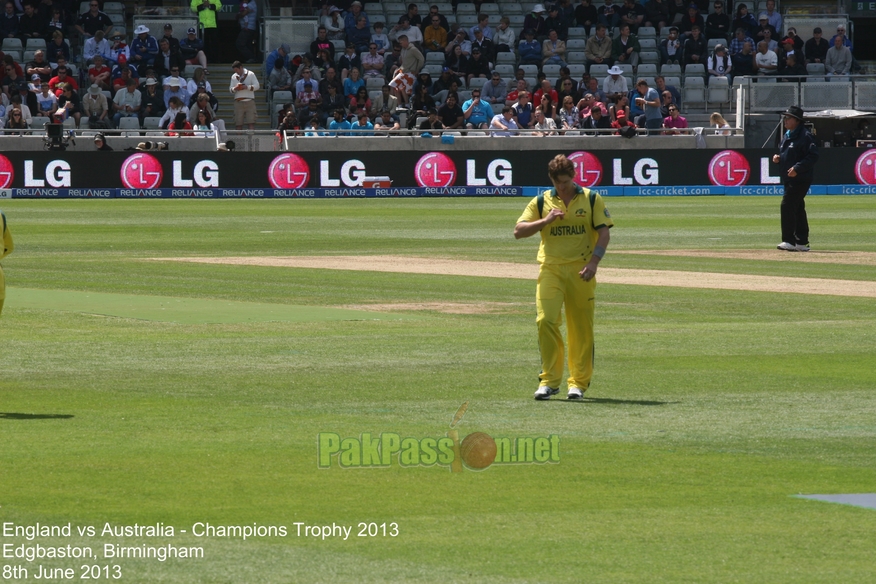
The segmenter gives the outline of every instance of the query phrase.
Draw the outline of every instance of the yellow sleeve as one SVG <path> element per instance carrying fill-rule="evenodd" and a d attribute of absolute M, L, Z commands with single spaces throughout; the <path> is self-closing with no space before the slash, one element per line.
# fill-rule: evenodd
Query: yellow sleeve
<path fill-rule="evenodd" d="M 601 196 L 597 193 L 594 201 L 592 217 L 592 221 L 594 229 L 597 230 L 603 227 L 607 227 L 611 228 L 613 224 L 609 210 L 605 206 L 604 202 Z"/>
<path fill-rule="evenodd" d="M 8 228 L 5 215 L 2 216 L 3 240 L 3 249 L 1 254 L 0 252 L 0 259 L 8 255 L 13 252 L 14 246 L 10 230 Z"/>
<path fill-rule="evenodd" d="M 538 209 L 537 200 L 537 196 L 529 202 L 523 213 L 517 221 L 517 223 L 526 222 L 531 222 L 540 219 Z"/>

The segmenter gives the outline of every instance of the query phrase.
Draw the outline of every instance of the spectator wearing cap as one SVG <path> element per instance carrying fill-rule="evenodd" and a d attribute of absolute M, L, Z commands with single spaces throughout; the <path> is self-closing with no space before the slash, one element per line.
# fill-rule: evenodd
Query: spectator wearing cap
<path fill-rule="evenodd" d="M 829 42 L 823 38 L 823 30 L 819 27 L 813 28 L 813 37 L 805 43 L 804 48 L 806 60 L 811 63 L 823 63 L 826 58 L 827 52 L 831 46 Z"/>
<path fill-rule="evenodd" d="M 690 35 L 685 42 L 683 52 L 685 64 L 700 63 L 704 63 L 707 55 L 707 43 L 704 37 L 701 33 L 700 27 L 695 26 L 690 30 Z"/>
<path fill-rule="evenodd" d="M 291 50 L 289 45 L 283 42 L 279 47 L 268 54 L 265 60 L 266 71 L 271 72 L 275 67 L 275 63 L 277 60 L 281 61 L 283 67 L 288 69 L 289 63 L 289 57 Z"/>
<path fill-rule="evenodd" d="M 357 52 L 365 52 L 371 40 L 371 33 L 367 25 L 367 19 L 362 15 L 360 15 L 354 27 L 347 29 L 347 41 L 346 46 L 352 44 Z"/>
<path fill-rule="evenodd" d="M 753 49 L 755 45 L 754 40 L 748 36 L 746 29 L 742 27 L 736 29 L 735 35 L 730 44 L 729 55 L 730 53 L 731 58 L 742 51 L 744 45 L 747 41 Z"/>
<path fill-rule="evenodd" d="M 197 30 L 193 27 L 188 28 L 186 37 L 180 40 L 180 53 L 187 64 L 198 65 L 207 70 L 207 58 L 204 49 L 204 43 L 197 35 Z"/>
<path fill-rule="evenodd" d="M 132 42 L 130 46 L 130 58 L 128 62 L 129 66 L 136 67 L 141 75 L 145 75 L 146 68 L 152 66 L 159 51 L 158 43 L 154 36 L 150 35 L 150 29 L 144 25 L 139 25 L 134 32 L 136 37 Z"/>
<path fill-rule="evenodd" d="M 197 14 L 201 26 L 204 32 L 204 46 L 205 52 L 210 61 L 214 62 L 218 62 L 218 52 L 219 44 L 217 22 L 217 12 L 222 9 L 222 4 L 221 0 L 191 0 L 190 10 Z"/>
<path fill-rule="evenodd" d="M 378 47 L 376 43 L 371 42 L 368 48 L 368 52 L 361 57 L 361 61 L 365 78 L 383 78 L 383 74 L 385 63 L 384 57 L 378 53 Z"/>
<path fill-rule="evenodd" d="M 707 40 L 716 39 L 720 39 L 726 43 L 729 39 L 731 23 L 730 18 L 724 10 L 724 4 L 723 0 L 716 0 L 713 5 L 713 12 L 708 15 L 705 24 L 705 32 Z"/>
<path fill-rule="evenodd" d="M 616 101 L 621 95 L 625 95 L 629 92 L 626 79 L 623 75 L 623 70 L 619 67 L 615 65 L 607 71 L 608 74 L 603 82 L 602 91 L 609 100 Z"/>
<path fill-rule="evenodd" d="M 779 38 L 777 30 L 774 26 L 770 24 L 768 15 L 764 12 L 759 15 L 758 20 L 759 25 L 753 37 L 755 41 L 759 43 L 762 40 L 766 40 L 769 35 L 769 39 L 774 41 Z"/>
<path fill-rule="evenodd" d="M 690 3 L 688 7 L 687 13 L 681 20 L 679 24 L 680 35 L 686 39 L 692 37 L 692 31 L 695 26 L 702 32 L 705 27 L 704 19 L 700 13 L 698 5 L 694 3 Z"/>
<path fill-rule="evenodd" d="M 524 31 L 524 38 L 520 42 L 518 46 L 518 52 L 520 59 L 520 65 L 528 64 L 541 65 L 543 59 L 542 54 L 542 46 L 535 38 L 536 33 L 534 29 L 528 28 Z"/>
<path fill-rule="evenodd" d="M 110 129 L 109 106 L 106 97 L 98 85 L 92 84 L 84 95 L 81 100 L 81 105 L 82 113 L 88 121 L 89 129 Z"/>
<path fill-rule="evenodd" d="M 321 17 L 320 22 L 327 32 L 327 38 L 334 40 L 346 40 L 346 35 L 345 29 L 346 23 L 345 19 L 341 15 L 341 10 L 337 6 L 331 5 L 325 9 L 326 14 Z"/>
<path fill-rule="evenodd" d="M 76 23 L 75 28 L 83 38 L 87 39 L 93 36 L 99 30 L 108 31 L 112 26 L 112 22 L 107 14 L 99 10 L 99 5 L 98 0 L 90 0 L 88 11 L 80 15 Z M 7 7 L 13 3 L 8 2 L 6 11 L 8 15 L 10 9 Z M 0 25 L 0 30 L 5 34 L 5 29 Z M 18 20 L 16 16 L 16 27 Z"/>
<path fill-rule="evenodd" d="M 257 50 L 255 46 L 255 40 L 258 20 L 257 19 L 257 5 L 255 0 L 241 0 L 237 17 L 240 28 L 235 44 L 237 51 L 244 63 L 255 63 Z"/>
<path fill-rule="evenodd" d="M 180 41 L 173 36 L 173 27 L 170 23 L 166 23 L 163 27 L 163 36 L 159 41 L 163 39 L 167 40 L 170 46 L 170 50 L 173 52 L 180 52 Z"/>
<path fill-rule="evenodd" d="M 786 37 L 793 40 L 793 46 L 794 50 L 798 57 L 798 61 L 805 63 L 803 56 L 804 49 L 805 43 L 801 37 L 797 33 L 796 28 L 790 26 L 787 31 Z"/>
<path fill-rule="evenodd" d="M 101 133 L 97 133 L 94 137 L 94 143 L 96 151 L 112 151 L 113 149 L 107 144 L 106 137 Z"/>
<path fill-rule="evenodd" d="M 712 54 L 708 59 L 706 67 L 710 78 L 717 77 L 731 79 L 732 61 L 728 54 L 726 47 L 722 44 L 716 45 Z"/>
<path fill-rule="evenodd" d="M 423 42 L 424 52 L 443 52 L 447 46 L 448 41 L 447 36 L 447 30 L 441 25 L 441 21 L 438 14 L 431 14 L 427 16 L 428 22 L 424 23 L 422 31 L 424 40 Z"/>
<path fill-rule="evenodd" d="M 593 64 L 600 64 L 611 65 L 613 62 L 612 56 L 613 46 L 612 40 L 607 33 L 606 25 L 599 23 L 596 27 L 596 33 L 588 39 L 585 45 L 585 55 L 588 71 Z"/>
<path fill-rule="evenodd" d="M 256 92 L 261 88 L 256 76 L 253 72 L 245 68 L 241 62 L 237 61 L 232 64 L 233 73 L 229 88 L 234 98 L 234 117 L 235 129 L 241 130 L 245 124 L 249 129 L 253 129 L 257 118 L 257 111 L 254 101 Z"/>
<path fill-rule="evenodd" d="M 507 96 L 506 84 L 502 81 L 500 73 L 493 70 L 490 81 L 485 84 L 482 89 L 482 99 L 489 104 L 504 104 Z"/>
<path fill-rule="evenodd" d="M 105 38 L 105 34 L 103 30 L 97 30 L 95 35 L 85 41 L 82 55 L 86 62 L 88 64 L 92 63 L 95 56 L 99 54 L 105 57 L 110 55 L 110 42 Z"/>
<path fill-rule="evenodd" d="M 491 40 L 485 36 L 483 30 L 475 28 L 474 31 L 474 38 L 472 41 L 472 50 L 477 47 L 486 61 L 491 62 L 494 60 L 495 53 L 493 44 Z"/>
<path fill-rule="evenodd" d="M 646 13 L 644 6 L 635 0 L 624 0 L 623 4 L 619 10 L 620 18 L 620 25 L 627 24 L 630 28 L 631 32 L 636 33 L 638 29 L 644 22 Z"/>
<path fill-rule="evenodd" d="M 435 107 L 427 109 L 427 119 L 423 120 L 419 126 L 420 131 L 429 132 L 445 129 L 437 110 Z"/>
<path fill-rule="evenodd" d="M 636 127 L 634 123 L 628 119 L 627 113 L 623 110 L 619 110 L 616 114 L 614 121 L 611 122 L 611 127 L 617 129 L 616 135 L 621 135 L 621 130 L 628 127 L 632 128 Z"/>
<path fill-rule="evenodd" d="M 142 127 L 145 117 L 162 117 L 168 108 L 164 100 L 164 94 L 158 82 L 155 78 L 146 78 L 144 89 L 141 93 L 141 98 L 139 114 Z"/>
<path fill-rule="evenodd" d="M 164 101 L 166 106 L 168 105 L 170 98 L 175 97 L 179 98 L 182 103 L 186 104 L 189 100 L 189 95 L 187 87 L 183 82 L 184 80 L 179 77 L 170 76 L 165 79 L 163 91 L 164 95 Z"/>
<path fill-rule="evenodd" d="M 534 33 L 536 39 L 540 41 L 547 37 L 547 30 L 545 24 L 545 16 L 546 12 L 545 7 L 541 4 L 536 4 L 528 15 L 524 19 L 523 26 L 524 30 L 531 29 Z"/>
<path fill-rule="evenodd" d="M 115 30 L 109 34 L 110 46 L 109 55 L 107 58 L 108 63 L 111 67 L 125 65 L 130 58 L 130 49 L 126 43 L 124 34 L 121 31 Z"/>
<path fill-rule="evenodd" d="M 356 26 L 360 16 L 364 16 L 366 21 L 366 28 L 370 28 L 370 23 L 369 18 L 366 12 L 362 10 L 362 3 L 358 0 L 356 0 L 351 3 L 349 11 L 348 10 L 344 17 L 345 21 L 345 27 L 348 31 Z"/>
<path fill-rule="evenodd" d="M 612 50 L 612 55 L 615 64 L 629 64 L 635 67 L 638 65 L 641 47 L 637 37 L 631 33 L 629 25 L 622 23 L 620 26 L 620 35 L 613 41 Z"/>
<path fill-rule="evenodd" d="M 684 40 L 679 37 L 679 30 L 677 26 L 670 27 L 668 38 L 662 40 L 660 45 L 661 59 L 661 64 L 679 64 L 683 62 L 683 50 Z"/>
<path fill-rule="evenodd" d="M 551 29 L 548 34 L 548 38 L 543 42 L 542 49 L 542 54 L 543 60 L 542 65 L 555 64 L 555 65 L 566 66 L 564 59 L 566 51 L 565 41 L 559 40 L 558 31 Z"/>
<path fill-rule="evenodd" d="M 473 47 L 471 57 L 468 61 L 466 71 L 466 76 L 467 86 L 471 86 L 471 80 L 475 78 L 487 78 L 490 74 L 490 65 L 486 58 L 478 47 Z"/>
<path fill-rule="evenodd" d="M 471 53 L 471 48 L 472 48 L 470 40 L 467 38 L 468 34 L 464 28 L 459 28 L 455 33 L 452 39 L 449 40 L 445 48 L 445 55 L 449 56 L 453 55 L 456 46 L 459 46 L 461 50 L 461 54 L 467 58 Z"/>
<path fill-rule="evenodd" d="M 597 9 L 598 17 L 598 22 L 610 30 L 616 28 L 620 23 L 620 14 L 619 7 L 614 4 L 613 0 L 605 0 L 603 5 Z"/>
<path fill-rule="evenodd" d="M 848 47 L 844 45 L 842 36 L 836 35 L 833 39 L 833 45 L 827 52 L 824 64 L 828 77 L 837 77 L 835 76 L 847 77 L 850 73 L 852 66 L 852 54 Z"/>
<path fill-rule="evenodd" d="M 423 38 L 422 33 L 419 28 L 411 26 L 409 19 L 407 15 L 402 15 L 399 19 L 398 23 L 392 28 L 388 35 L 390 40 L 394 41 L 398 41 L 401 36 L 406 36 L 409 42 L 418 47 L 422 45 Z"/>
<path fill-rule="evenodd" d="M 138 84 L 135 79 L 128 79 L 125 89 L 117 92 L 113 100 L 113 109 L 115 113 L 113 117 L 113 127 L 118 127 L 121 118 L 126 117 L 139 117 L 139 112 L 142 99 L 141 93 L 137 88 Z"/>

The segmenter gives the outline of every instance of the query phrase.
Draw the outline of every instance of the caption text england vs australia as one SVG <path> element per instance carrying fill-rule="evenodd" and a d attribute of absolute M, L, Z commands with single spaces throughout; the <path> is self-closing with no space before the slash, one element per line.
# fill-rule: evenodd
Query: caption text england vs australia
<path fill-rule="evenodd" d="M 80 564 L 86 562 L 107 560 L 117 562 L 127 559 L 143 559 L 163 562 L 169 559 L 191 560 L 204 559 L 204 547 L 168 543 L 168 539 L 179 537 L 234 540 L 245 541 L 249 539 L 294 537 L 324 540 L 351 540 L 357 538 L 394 538 L 400 535 L 399 525 L 394 522 L 366 522 L 319 524 L 304 522 L 295 522 L 288 525 L 264 525 L 256 523 L 241 525 L 219 525 L 207 522 L 196 522 L 187 529 L 179 529 L 163 523 L 149 524 L 118 525 L 107 523 L 102 525 L 46 524 L 21 525 L 4 521 L 1 531 L 3 564 L 0 568 L 0 580 L 108 579 L 122 579 L 122 567 L 116 564 Z M 75 562 L 79 571 L 69 566 L 43 565 L 39 562 L 58 560 Z M 106 539 L 126 540 L 126 538 L 153 539 L 154 543 L 129 542 L 111 543 Z M 76 538 L 76 544 L 58 544 L 58 538 Z M 104 541 L 89 546 L 88 538 L 98 538 Z"/>

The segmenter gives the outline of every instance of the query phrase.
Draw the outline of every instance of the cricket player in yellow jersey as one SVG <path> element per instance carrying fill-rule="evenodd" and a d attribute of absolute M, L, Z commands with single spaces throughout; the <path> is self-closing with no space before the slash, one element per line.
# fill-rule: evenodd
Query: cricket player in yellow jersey
<path fill-rule="evenodd" d="M 11 233 L 8 228 L 5 214 L 0 211 L 0 222 L 2 222 L 2 248 L 0 251 L 0 260 L 13 251 L 14 247 Z M 5 299 L 5 278 L 3 273 L 2 266 L 0 266 L 0 314 L 2 310 Z"/>
<path fill-rule="evenodd" d="M 594 349 L 593 330 L 597 266 L 605 253 L 613 223 L 602 199 L 598 194 L 576 184 L 574 164 L 563 155 L 558 155 L 549 163 L 548 174 L 554 186 L 530 202 L 516 224 L 514 235 L 518 239 L 541 233 L 538 261 L 541 265 L 537 285 L 537 326 L 542 365 L 539 386 L 534 396 L 536 400 L 547 400 L 559 391 L 565 363 L 565 348 L 560 329 L 562 308 L 564 304 L 568 334 L 568 399 L 582 399 L 592 378 Z"/>

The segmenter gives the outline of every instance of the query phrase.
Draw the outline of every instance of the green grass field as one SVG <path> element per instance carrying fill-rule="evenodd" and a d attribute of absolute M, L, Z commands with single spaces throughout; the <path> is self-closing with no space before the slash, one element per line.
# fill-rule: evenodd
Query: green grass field
<path fill-rule="evenodd" d="M 185 256 L 392 255 L 535 263 L 536 238 L 516 242 L 510 232 L 526 201 L 519 199 L 314 201 L 4 201 L 17 250 L 3 262 L 9 291 L 0 326 L 0 525 L 73 525 L 70 538 L 0 536 L 0 546 L 92 546 L 96 560 L 0 558 L 1 569 L 71 568 L 79 581 L 83 565 L 121 566 L 123 583 L 428 582 L 873 583 L 876 510 L 796 498 L 798 494 L 876 493 L 876 299 L 602 284 L 598 285 L 596 374 L 586 402 L 532 401 L 539 367 L 534 320 L 534 281 L 506 279 L 182 263 L 148 259 Z M 778 243 L 778 197 L 608 199 L 615 226 L 604 266 L 876 281 L 876 265 L 654 256 L 611 253 L 644 249 L 771 249 Z M 452 473 L 447 466 L 368 468 L 317 468 L 317 436 L 324 432 L 355 439 L 366 433 L 441 439 L 462 402 L 470 403 L 458 434 L 480 431 L 495 437 L 560 437 L 559 463 L 495 465 L 481 472 Z M 876 251 L 876 198 L 810 197 L 813 251 Z M 202 559 L 106 559 L 103 545 L 194 546 L 205 550 Z M 194 524 L 286 526 L 287 537 L 195 537 Z M 434 310 L 368 311 L 363 305 L 455 303 L 493 307 L 482 314 L 450 314 Z M 175 529 L 174 537 L 100 536 L 106 522 L 114 526 L 162 523 Z M 296 524 L 352 526 L 349 539 L 298 537 Z M 397 536 L 357 537 L 359 523 L 398 524 Z M 94 538 L 76 533 L 81 526 L 95 526 Z"/>

